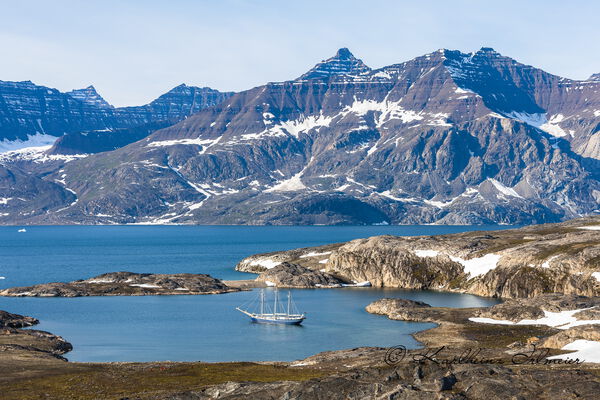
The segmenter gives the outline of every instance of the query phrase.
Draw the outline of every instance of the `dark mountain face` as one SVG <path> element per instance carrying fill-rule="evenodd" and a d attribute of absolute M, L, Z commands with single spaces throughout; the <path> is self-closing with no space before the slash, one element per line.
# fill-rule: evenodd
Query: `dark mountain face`
<path fill-rule="evenodd" d="M 73 98 L 81 101 L 85 103 L 96 107 L 102 109 L 112 109 L 113 107 L 100 96 L 97 92 L 94 86 L 89 86 L 83 89 L 78 89 L 65 93 Z"/>
<path fill-rule="evenodd" d="M 208 88 L 201 88 L 181 85 L 173 89 L 147 105 L 135 107 L 114 108 L 98 94 L 93 86 L 65 93 L 42 86 L 35 85 L 31 82 L 8 82 L 0 81 L 0 141 L 26 140 L 35 135 L 46 135 L 59 137 L 75 135 L 75 138 L 67 138 L 53 147 L 52 154 L 95 153 L 106 148 L 113 149 L 140 139 L 137 135 L 128 135 L 130 128 L 139 133 L 138 127 L 151 127 L 157 124 L 161 127 L 175 123 L 202 109 L 219 103 L 231 95 Z M 62 142 L 81 143 L 79 148 L 70 147 L 63 153 Z M 100 138 L 102 143 L 111 144 L 100 148 L 94 148 L 93 145 L 101 134 L 108 135 Z M 90 132 L 93 132 L 89 141 L 85 140 Z"/>
<path fill-rule="evenodd" d="M 28 216 L 31 222 L 144 222 L 254 224 L 433 223 L 524 223 L 554 221 L 598 210 L 600 200 L 598 126 L 600 122 L 600 81 L 571 81 L 519 63 L 486 47 L 473 54 L 442 50 L 402 63 L 372 70 L 344 48 L 294 81 L 272 83 L 233 95 L 221 103 L 198 112 L 188 118 L 125 147 L 58 165 L 51 172 L 47 167 L 44 180 L 58 182 L 78 197 L 76 202 L 59 211 Z M 19 219 L 10 213 L 3 221 Z"/>
<path fill-rule="evenodd" d="M 352 54 L 348 48 L 340 48 L 335 56 L 321 62 L 296 80 L 322 79 L 326 79 L 336 75 L 347 75 L 354 76 L 369 72 L 370 68 Z"/>

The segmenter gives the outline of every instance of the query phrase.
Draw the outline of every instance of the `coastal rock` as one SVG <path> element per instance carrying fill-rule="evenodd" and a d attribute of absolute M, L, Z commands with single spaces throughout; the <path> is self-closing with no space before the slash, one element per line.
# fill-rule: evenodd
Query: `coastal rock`
<path fill-rule="evenodd" d="M 337 278 L 330 274 L 313 270 L 297 264 L 284 262 L 272 268 L 267 270 L 259 275 L 255 280 L 281 287 L 297 287 L 301 288 L 322 287 L 338 287 L 345 282 Z"/>
<path fill-rule="evenodd" d="M 2 310 L 0 310 L 0 328 L 20 328 L 29 327 L 38 324 L 39 322 L 37 319 L 30 317 L 17 314 L 13 314 Z"/>
<path fill-rule="evenodd" d="M 19 287 L 11 288 L 0 291 L 0 296 L 19 297 L 68 297 L 91 296 L 175 295 L 219 294 L 241 290 L 237 288 L 233 288 L 226 285 L 221 281 L 205 274 L 158 274 L 123 272 L 114 272 L 100 275 L 86 280 L 80 280 L 67 283 L 54 283 L 42 284 L 26 287 Z"/>
<path fill-rule="evenodd" d="M 36 325 L 40 322 L 32 317 L 9 313 L 5 311 L 0 310 L 0 356 L 4 361 L 19 360 L 25 358 L 61 360 L 66 361 L 62 355 L 74 349 L 71 344 L 61 337 L 48 332 L 31 329 L 22 329 Z"/>
<path fill-rule="evenodd" d="M 285 381 L 272 383 L 250 382 L 220 384 L 199 391 L 181 392 L 168 398 L 184 400 L 199 399 L 224 399 L 228 400 L 250 398 L 259 400 L 268 399 L 329 399 L 333 400 L 362 399 L 387 400 L 391 399 L 418 400 L 461 400 L 465 399 L 480 400 L 535 399 L 549 400 L 556 398 L 556 393 L 560 393 L 563 399 L 576 398 L 593 399 L 600 387 L 600 383 L 594 377 L 593 373 L 573 370 L 549 370 L 548 368 L 520 369 L 504 366 L 482 365 L 454 365 L 449 367 L 433 364 L 427 364 L 419 366 L 404 364 L 393 368 L 375 368 L 357 369 L 344 373 L 298 382 Z"/>
<path fill-rule="evenodd" d="M 312 269 L 323 269 L 329 260 L 329 256 L 333 251 L 339 247 L 339 244 L 334 244 L 308 248 L 302 248 L 279 252 L 263 253 L 249 256 L 240 261 L 235 268 L 237 271 L 254 273 L 261 273 L 280 264 L 285 262 L 299 264 Z"/>
<path fill-rule="evenodd" d="M 250 272 L 260 272 L 284 262 L 291 262 L 313 270 L 326 272 L 344 281 L 369 281 L 373 286 L 412 289 L 424 289 L 471 293 L 483 296 L 509 298 L 527 298 L 549 293 L 559 293 L 594 297 L 600 295 L 600 232 L 600 216 L 572 220 L 564 223 L 530 226 L 518 229 L 483 232 L 470 232 L 447 235 L 409 237 L 379 236 L 331 245 L 254 255 L 241 261 L 235 269 Z"/>
<path fill-rule="evenodd" d="M 547 338 L 541 342 L 540 346 L 549 348 L 560 349 L 564 347 L 564 346 L 577 340 L 584 340 L 600 342 L 600 324 L 593 325 L 583 325 L 570 328 L 566 330 L 563 330 Z"/>
<path fill-rule="evenodd" d="M 595 315 L 596 308 L 600 307 L 600 297 L 588 297 L 571 295 L 553 294 L 547 294 L 531 298 L 525 299 L 509 299 L 504 302 L 485 309 L 477 313 L 477 316 L 490 318 L 500 320 L 506 320 L 516 322 L 523 320 L 536 320 L 545 316 L 544 311 L 556 313 L 563 311 L 593 309 Z M 589 317 L 594 314 L 585 314 L 585 311 L 581 311 L 573 316 L 579 319 L 594 319 Z M 582 317 L 578 316 L 582 313 Z"/>
<path fill-rule="evenodd" d="M 384 298 L 374 301 L 365 307 L 366 311 L 373 314 L 384 315 L 392 319 L 405 321 L 426 322 L 432 322 L 466 320 L 467 309 L 457 309 L 438 307 L 432 307 L 428 304 L 423 302 L 399 298 Z"/>

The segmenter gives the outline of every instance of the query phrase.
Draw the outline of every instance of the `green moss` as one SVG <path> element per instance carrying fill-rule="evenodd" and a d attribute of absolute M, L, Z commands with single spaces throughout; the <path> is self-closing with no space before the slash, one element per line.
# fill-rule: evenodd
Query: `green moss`
<path fill-rule="evenodd" d="M 71 372 L 4 383 L 2 389 L 2 398 L 23 400 L 44 398 L 77 399 L 108 399 L 128 397 L 144 398 L 148 396 L 164 393 L 198 390 L 207 386 L 232 381 L 268 382 L 285 380 L 302 381 L 325 375 L 325 371 L 303 368 L 291 368 L 273 365 L 265 365 L 243 362 L 233 363 L 190 363 L 174 364 L 166 363 L 146 365 L 138 364 L 113 365 L 109 364 L 80 364 L 81 368 Z"/>
<path fill-rule="evenodd" d="M 570 255 L 574 255 L 589 247 L 596 246 L 600 245 L 598 241 L 588 241 L 584 242 L 580 242 L 561 245 L 554 246 L 546 248 L 537 253 L 536 257 L 541 260 L 545 260 L 555 255 L 559 255 L 563 254 Z"/>
<path fill-rule="evenodd" d="M 518 325 L 514 326 L 508 325 L 476 324 L 468 324 L 463 327 L 463 334 L 469 339 L 478 341 L 481 348 L 503 348 L 515 342 L 521 342 L 525 343 L 530 337 L 546 337 L 555 333 L 556 329 L 544 326 L 524 325 Z"/>
<path fill-rule="evenodd" d="M 595 268 L 593 269 L 600 267 L 600 255 L 598 256 L 597 256 L 587 260 L 584 264 L 585 267 L 590 268 Z"/>
<path fill-rule="evenodd" d="M 537 240 L 535 239 L 514 238 L 510 238 L 504 239 L 501 238 L 494 241 L 499 242 L 483 250 L 476 252 L 474 257 L 481 257 L 485 255 L 485 254 L 497 252 L 511 248 L 517 247 L 517 246 L 531 242 Z"/>

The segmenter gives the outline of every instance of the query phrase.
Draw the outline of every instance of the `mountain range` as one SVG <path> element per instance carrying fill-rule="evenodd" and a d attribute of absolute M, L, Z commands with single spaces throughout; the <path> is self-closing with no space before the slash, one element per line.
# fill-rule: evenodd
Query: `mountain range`
<path fill-rule="evenodd" d="M 181 85 L 144 107 L 112 108 L 92 87 L 65 93 L 24 82 L 0 82 L 0 141 L 0 150 L 40 137 L 60 137 L 49 145 L 0 153 L 0 224 L 133 223 L 275 224 L 482 224 L 491 223 L 524 224 L 557 221 L 600 211 L 600 76 L 596 74 L 586 80 L 569 80 L 520 63 L 487 47 L 472 53 L 442 49 L 403 63 L 372 69 L 344 48 L 294 80 L 270 83 L 234 94 Z"/>

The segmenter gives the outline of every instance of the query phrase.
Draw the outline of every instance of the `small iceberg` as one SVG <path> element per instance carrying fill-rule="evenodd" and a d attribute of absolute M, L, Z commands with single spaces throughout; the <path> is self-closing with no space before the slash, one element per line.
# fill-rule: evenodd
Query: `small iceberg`
<path fill-rule="evenodd" d="M 369 281 L 357 282 L 356 281 L 352 284 L 342 284 L 342 287 L 370 287 L 371 285 L 371 283 Z"/>
<path fill-rule="evenodd" d="M 25 228 L 22 228 L 18 230 L 19 233 L 23 233 L 27 231 L 26 230 Z"/>
<path fill-rule="evenodd" d="M 3 276 L 0 276 L 0 280 L 2 280 L 7 279 Z"/>

